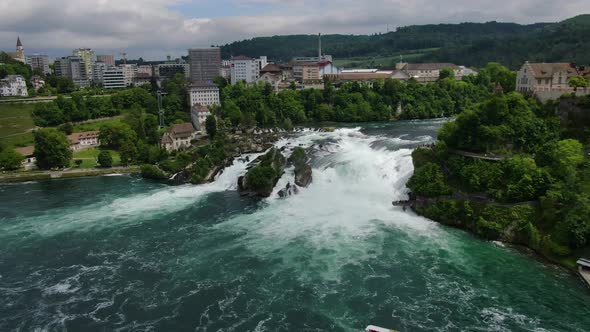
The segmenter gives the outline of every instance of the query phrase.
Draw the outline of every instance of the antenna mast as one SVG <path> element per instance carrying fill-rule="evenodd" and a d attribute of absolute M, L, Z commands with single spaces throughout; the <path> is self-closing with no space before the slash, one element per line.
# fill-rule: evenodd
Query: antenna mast
<path fill-rule="evenodd" d="M 319 33 L 318 36 L 319 49 L 318 50 L 318 61 L 321 61 L 322 59 L 322 52 L 321 37 L 321 33 Z"/>

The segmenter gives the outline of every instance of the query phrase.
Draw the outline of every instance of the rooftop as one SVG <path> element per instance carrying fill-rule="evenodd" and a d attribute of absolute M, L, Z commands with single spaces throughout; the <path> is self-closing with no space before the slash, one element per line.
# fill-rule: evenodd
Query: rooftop
<path fill-rule="evenodd" d="M 589 71 L 584 67 L 578 67 L 574 64 L 570 63 L 528 63 L 535 78 L 549 78 L 553 77 L 553 74 L 557 72 L 567 72 L 568 77 L 573 76 L 584 75 Z"/>
<path fill-rule="evenodd" d="M 75 144 L 79 143 L 80 140 L 87 139 L 94 139 L 98 138 L 99 132 L 97 131 L 85 131 L 87 132 L 83 132 L 71 133 L 73 134 L 67 136 L 67 138 L 70 143 L 71 144 Z"/>
<path fill-rule="evenodd" d="M 169 133 L 175 138 L 184 138 L 190 136 L 195 130 L 192 123 L 188 122 L 180 124 L 176 124 L 172 126 L 168 129 L 168 133 Z"/>
<path fill-rule="evenodd" d="M 35 149 L 34 146 L 28 146 L 26 147 L 16 148 L 15 151 L 25 157 L 34 155 L 33 154 Z"/>

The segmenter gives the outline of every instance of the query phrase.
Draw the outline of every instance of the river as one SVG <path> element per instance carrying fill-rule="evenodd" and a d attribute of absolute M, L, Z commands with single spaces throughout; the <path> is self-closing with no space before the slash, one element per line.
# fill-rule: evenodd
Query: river
<path fill-rule="evenodd" d="M 340 129 L 329 133 L 307 131 L 279 141 L 276 146 L 304 146 L 312 150 L 313 184 L 296 195 L 283 200 L 277 197 L 278 187 L 270 198 L 261 200 L 240 197 L 236 190 L 236 178 L 245 172 L 246 164 L 238 160 L 210 185 L 173 187 L 131 176 L 109 176 L 0 186 L 0 331 L 362 331 L 366 325 L 373 324 L 404 331 L 587 331 L 590 324 L 590 291 L 573 275 L 557 267 L 541 263 L 529 255 L 438 224 L 391 205 L 391 201 L 407 198 L 405 183 L 412 173 L 411 149 L 434 141 L 441 120 L 373 124 Z M 279 187 L 292 180 L 291 168 L 279 182 Z"/>

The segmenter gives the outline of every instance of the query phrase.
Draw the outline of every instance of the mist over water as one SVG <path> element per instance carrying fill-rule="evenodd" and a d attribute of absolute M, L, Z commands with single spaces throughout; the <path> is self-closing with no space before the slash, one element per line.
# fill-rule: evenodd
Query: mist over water
<path fill-rule="evenodd" d="M 407 198 L 406 182 L 413 172 L 411 150 L 434 141 L 442 120 L 376 124 L 339 129 L 330 133 L 307 130 L 276 142 L 288 155 L 294 146 L 303 146 L 312 157 L 313 185 L 284 200 L 276 193 L 293 179 L 293 170 L 288 168 L 270 198 L 261 200 L 240 197 L 236 191 L 237 177 L 246 172 L 247 162 L 236 160 L 212 185 L 171 187 L 133 177 L 103 177 L 0 186 L 0 330 L 79 331 L 129 330 L 144 331 L 361 331 L 368 323 L 405 331 L 456 331 L 460 330 L 501 331 L 585 331 L 590 322 L 590 293 L 574 276 L 555 267 L 541 264 L 529 256 L 440 225 L 391 205 L 391 201 Z"/>

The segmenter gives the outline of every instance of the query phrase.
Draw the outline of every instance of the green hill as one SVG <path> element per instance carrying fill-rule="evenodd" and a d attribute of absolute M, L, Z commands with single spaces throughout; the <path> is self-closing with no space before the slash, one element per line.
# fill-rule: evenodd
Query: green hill
<path fill-rule="evenodd" d="M 322 35 L 323 52 L 333 55 L 335 59 L 349 59 L 363 57 L 390 57 L 394 55 L 425 50 L 420 57 L 414 57 L 411 61 L 418 62 L 436 61 L 453 62 L 470 66 L 482 66 L 491 61 L 500 62 L 512 68 L 517 68 L 525 61 L 554 61 L 590 63 L 590 15 L 582 15 L 557 23 L 539 23 L 527 25 L 495 22 L 427 25 L 402 27 L 391 33 L 368 35 Z M 263 54 L 276 61 L 285 61 L 295 56 L 313 56 L 317 54 L 317 35 L 288 35 L 284 36 L 261 37 L 235 42 L 222 46 L 222 55 L 226 58 L 235 55 L 259 56 Z"/>

